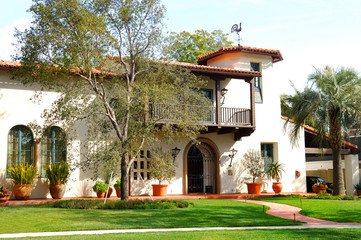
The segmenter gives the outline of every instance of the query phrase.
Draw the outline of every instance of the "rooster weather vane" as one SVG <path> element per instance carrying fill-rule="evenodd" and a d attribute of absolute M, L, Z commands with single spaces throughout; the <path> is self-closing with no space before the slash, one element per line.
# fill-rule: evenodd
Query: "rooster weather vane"
<path fill-rule="evenodd" d="M 235 24 L 233 25 L 231 29 L 231 33 L 236 32 L 238 37 L 238 46 L 240 46 L 240 42 L 241 38 L 240 37 L 240 33 L 242 29 L 241 25 L 242 23 L 241 24 L 240 22 L 239 27 L 239 29 L 237 24 Z"/>

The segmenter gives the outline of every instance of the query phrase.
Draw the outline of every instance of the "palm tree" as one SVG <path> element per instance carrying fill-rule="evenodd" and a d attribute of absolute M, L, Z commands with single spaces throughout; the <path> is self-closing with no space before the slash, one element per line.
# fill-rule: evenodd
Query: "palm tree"
<path fill-rule="evenodd" d="M 342 68 L 337 71 L 328 66 L 321 70 L 315 69 L 314 73 L 308 76 L 308 85 L 303 92 L 296 91 L 295 96 L 290 96 L 286 99 L 291 107 L 288 115 L 297 123 L 293 125 L 291 133 L 291 140 L 295 144 L 299 136 L 299 130 L 301 126 L 305 121 L 312 122 L 312 126 L 317 129 L 319 142 L 321 146 L 325 135 L 328 133 L 329 144 L 332 150 L 333 166 L 333 185 L 334 183 L 333 195 L 344 195 L 345 191 L 341 160 L 342 139 L 343 133 L 348 131 L 360 123 L 361 111 L 361 80 L 354 70 Z"/>

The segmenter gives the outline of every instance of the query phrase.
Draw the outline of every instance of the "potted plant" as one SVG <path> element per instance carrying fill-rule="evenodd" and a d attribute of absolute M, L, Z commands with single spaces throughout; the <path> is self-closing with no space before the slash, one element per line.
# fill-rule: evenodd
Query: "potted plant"
<path fill-rule="evenodd" d="M 37 172 L 36 168 L 32 165 L 26 164 L 25 165 L 21 163 L 22 164 L 11 166 L 13 167 L 9 167 L 8 171 L 10 175 L 10 178 L 13 180 L 14 184 L 13 190 L 15 198 L 18 200 L 25 200 L 29 199 L 30 196 L 32 191 L 32 184 Z"/>
<path fill-rule="evenodd" d="M 121 198 L 121 180 L 119 177 L 116 181 L 116 183 L 114 185 L 115 191 L 116 189 L 116 194 L 118 198 Z"/>
<path fill-rule="evenodd" d="M 328 187 L 328 186 L 319 181 L 313 185 L 312 188 L 315 193 L 326 192 L 326 191 Z"/>
<path fill-rule="evenodd" d="M 6 188 L 5 189 L 2 185 L 0 188 L 0 203 L 3 203 L 8 201 L 9 200 L 12 193 L 11 191 Z"/>
<path fill-rule="evenodd" d="M 272 188 L 276 194 L 279 194 L 282 190 L 283 186 L 280 180 L 282 177 L 282 172 L 284 172 L 283 166 L 284 165 L 277 162 L 272 162 L 274 163 L 269 164 L 267 168 L 266 174 L 272 179 L 276 180 L 276 182 L 273 182 L 272 187 Z"/>
<path fill-rule="evenodd" d="M 107 191 L 108 185 L 100 181 L 97 181 L 93 187 L 94 192 L 96 192 L 98 198 L 104 198 Z"/>
<path fill-rule="evenodd" d="M 70 167 L 68 163 L 64 161 L 59 162 L 61 163 L 56 163 L 49 165 L 46 169 L 46 176 L 49 182 L 50 182 L 50 186 L 49 187 L 50 193 L 53 199 L 59 199 L 63 198 L 66 189 L 65 185 L 68 179 L 70 172 Z"/>
<path fill-rule="evenodd" d="M 175 170 L 176 166 L 173 158 L 171 152 L 165 152 L 161 149 L 157 149 L 153 151 L 152 158 L 149 165 L 150 167 L 150 177 L 157 180 L 159 184 L 152 184 L 153 190 L 153 195 L 156 196 L 163 196 L 167 195 L 167 190 L 168 184 L 161 184 L 166 181 L 170 182 L 173 177 L 174 177 L 176 173 Z"/>
<path fill-rule="evenodd" d="M 361 196 L 361 183 L 357 183 L 359 184 L 355 184 L 354 187 L 356 190 L 358 196 Z"/>
<path fill-rule="evenodd" d="M 105 184 L 107 185 L 107 189 L 108 193 L 107 192 L 107 197 L 108 199 L 111 195 L 113 191 L 113 189 L 110 185 L 111 175 L 108 171 L 105 175 Z"/>
<path fill-rule="evenodd" d="M 247 183 L 247 186 L 248 194 L 260 194 L 262 186 L 262 183 L 257 183 L 255 179 L 263 177 L 264 163 L 262 159 L 259 151 L 253 149 L 249 149 L 243 156 L 243 160 L 242 162 L 245 168 L 249 175 L 251 175 L 252 181 L 252 183 Z"/>

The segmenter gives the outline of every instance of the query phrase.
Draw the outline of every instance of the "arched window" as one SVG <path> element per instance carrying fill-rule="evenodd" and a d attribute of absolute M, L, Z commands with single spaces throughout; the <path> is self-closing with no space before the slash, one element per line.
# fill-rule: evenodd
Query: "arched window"
<path fill-rule="evenodd" d="M 41 175 L 45 177 L 47 165 L 48 166 L 53 163 L 59 163 L 62 161 L 66 161 L 66 136 L 64 131 L 59 127 L 57 127 L 53 126 L 53 127 L 48 128 L 44 133 L 42 140 L 41 147 Z"/>
<path fill-rule="evenodd" d="M 32 164 L 33 150 L 33 135 L 31 131 L 28 127 L 21 125 L 17 125 L 10 129 L 8 136 L 8 142 L 7 165 L 7 169 L 12 166 L 17 165 L 21 163 L 26 164 Z"/>

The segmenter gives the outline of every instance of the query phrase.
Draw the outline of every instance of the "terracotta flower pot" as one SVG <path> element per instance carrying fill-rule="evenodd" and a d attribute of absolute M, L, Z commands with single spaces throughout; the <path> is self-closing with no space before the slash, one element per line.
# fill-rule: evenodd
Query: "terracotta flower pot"
<path fill-rule="evenodd" d="M 167 194 L 167 189 L 168 185 L 166 184 L 152 184 L 153 190 L 153 196 L 166 196 Z"/>
<path fill-rule="evenodd" d="M 312 188 L 315 193 L 324 192 L 326 192 L 326 188 L 327 190 L 326 186 L 313 186 Z"/>
<path fill-rule="evenodd" d="M 260 194 L 261 192 L 262 187 L 262 183 L 247 183 L 247 186 L 248 194 Z"/>
<path fill-rule="evenodd" d="M 10 198 L 12 193 L 10 190 L 9 194 L 5 195 L 1 195 L 0 198 L 0 203 L 4 203 L 8 201 Z"/>
<path fill-rule="evenodd" d="M 107 197 L 108 199 L 111 195 L 113 191 L 113 188 L 111 187 L 109 187 L 108 194 L 107 193 Z"/>
<path fill-rule="evenodd" d="M 273 191 L 277 194 L 278 194 L 282 191 L 283 187 L 283 184 L 280 182 L 273 182 L 272 187 Z"/>
<path fill-rule="evenodd" d="M 121 190 L 116 190 L 116 194 L 118 198 L 121 198 Z"/>
<path fill-rule="evenodd" d="M 98 198 L 105 198 L 105 196 L 106 192 L 97 191 L 97 193 L 96 193 Z"/>
<path fill-rule="evenodd" d="M 361 196 L 361 190 L 356 190 L 358 196 Z"/>
<path fill-rule="evenodd" d="M 50 184 L 49 191 L 50 189 L 50 193 L 53 199 L 59 199 L 63 198 L 63 197 L 65 193 L 66 188 L 65 184 Z"/>
<path fill-rule="evenodd" d="M 26 185 L 14 185 L 13 190 L 14 195 L 17 200 L 26 200 L 30 198 L 32 191 L 32 185 L 30 184 Z"/>

